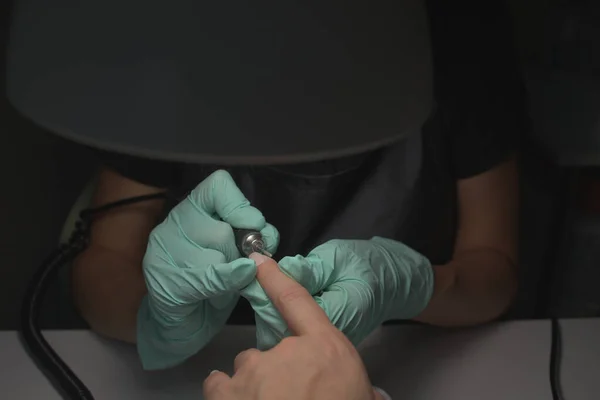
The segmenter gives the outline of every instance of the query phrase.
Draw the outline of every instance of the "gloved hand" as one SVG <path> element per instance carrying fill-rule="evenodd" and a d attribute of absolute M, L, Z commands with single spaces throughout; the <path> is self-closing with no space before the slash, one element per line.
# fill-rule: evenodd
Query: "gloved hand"
<path fill-rule="evenodd" d="M 239 290 L 255 279 L 256 265 L 253 260 L 241 256 L 236 246 L 232 227 L 259 230 L 263 236 L 267 250 L 274 254 L 279 242 L 279 235 L 276 229 L 267 223 L 261 212 L 252 206 L 238 188 L 229 173 L 219 169 L 198 185 L 188 196 L 171 211 L 165 220 L 151 232 L 143 263 L 143 270 L 148 292 L 142 302 L 138 313 L 137 336 L 138 352 L 144 369 L 161 369 L 179 364 L 205 346 L 224 325 L 239 299 Z"/>
<path fill-rule="evenodd" d="M 433 292 L 434 276 L 430 262 L 422 255 L 399 242 L 378 237 L 367 240 L 332 240 L 315 248 L 306 256 L 286 257 L 279 261 L 281 270 L 301 284 L 311 293 L 316 301 L 326 313 L 333 324 L 345 334 L 356 346 L 384 321 L 395 319 L 409 319 L 419 315 L 429 302 Z M 257 282 L 254 282 L 241 292 L 252 303 L 257 319 L 257 340 L 259 349 L 263 350 L 273 347 L 283 338 L 289 335 L 286 325 Z"/>

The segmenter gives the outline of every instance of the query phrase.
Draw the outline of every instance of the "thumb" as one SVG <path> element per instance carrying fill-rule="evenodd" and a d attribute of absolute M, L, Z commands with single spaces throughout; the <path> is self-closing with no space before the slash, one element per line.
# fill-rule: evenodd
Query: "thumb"
<path fill-rule="evenodd" d="M 220 371 L 215 370 L 210 373 L 208 377 L 204 380 L 203 387 L 203 395 L 206 400 L 219 399 L 219 400 L 230 399 L 228 385 L 231 379 L 228 375 Z"/>
<path fill-rule="evenodd" d="M 299 256 L 289 257 L 285 257 L 279 261 L 279 266 L 282 271 L 301 285 L 313 296 L 326 288 L 333 273 L 333 266 L 326 263 L 318 256 L 310 253 L 307 257 Z"/>
<path fill-rule="evenodd" d="M 264 228 L 260 232 L 262 236 L 267 251 L 272 254 L 275 254 L 277 250 L 279 244 L 280 238 L 278 230 L 272 225 L 268 223 L 266 223 Z"/>
<path fill-rule="evenodd" d="M 256 208 L 251 206 L 249 202 L 238 187 L 229 173 L 224 170 L 217 170 L 203 181 L 190 193 L 189 198 L 193 204 L 210 216 L 219 215 L 217 216 L 235 228 L 254 229 L 261 230 L 265 225 L 265 219 L 262 213 Z"/>
<path fill-rule="evenodd" d="M 348 280 L 341 282 L 335 283 L 329 287 L 319 296 L 315 300 L 325 312 L 332 324 L 345 334 L 348 339 L 356 346 L 379 324 L 380 316 L 374 312 L 372 291 L 368 285 L 364 282 L 359 280 Z"/>
<path fill-rule="evenodd" d="M 182 288 L 192 296 L 193 300 L 203 300 L 214 297 L 233 292 L 237 292 L 252 282 L 256 275 L 256 265 L 254 261 L 248 258 L 239 258 L 229 263 L 217 264 L 209 264 L 200 270 L 196 269 L 182 269 L 178 272 L 183 278 L 177 283 L 188 287 Z"/>

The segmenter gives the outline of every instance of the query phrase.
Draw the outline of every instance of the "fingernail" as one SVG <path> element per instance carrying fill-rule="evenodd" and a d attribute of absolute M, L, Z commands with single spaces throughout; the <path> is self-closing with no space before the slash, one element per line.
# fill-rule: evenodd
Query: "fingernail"
<path fill-rule="evenodd" d="M 250 254 L 249 258 L 255 261 L 256 265 L 258 266 L 265 262 L 265 261 L 269 259 L 269 258 L 262 254 L 254 252 L 255 253 Z"/>
<path fill-rule="evenodd" d="M 220 371 L 218 370 L 212 370 L 209 375 L 211 375 L 215 373 L 218 373 Z"/>
<path fill-rule="evenodd" d="M 373 389 L 380 395 L 383 400 L 392 400 L 391 396 L 382 389 L 377 387 L 373 386 Z"/>

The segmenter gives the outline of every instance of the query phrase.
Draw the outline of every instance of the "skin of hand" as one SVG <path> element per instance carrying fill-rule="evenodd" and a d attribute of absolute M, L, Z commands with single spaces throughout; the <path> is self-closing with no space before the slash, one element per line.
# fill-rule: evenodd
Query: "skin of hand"
<path fill-rule="evenodd" d="M 258 254 L 250 256 L 257 262 L 257 279 L 289 327 L 293 336 L 287 337 L 272 349 L 262 352 L 256 349 L 250 349 L 240 353 L 234 361 L 234 373 L 231 377 L 220 371 L 213 371 L 204 382 L 204 395 L 207 400 L 263 399 L 316 400 L 323 399 L 372 400 L 381 399 L 380 394 L 375 391 L 371 385 L 364 365 L 357 351 L 347 338 L 331 324 L 327 316 L 304 287 L 282 273 L 274 260 Z"/>

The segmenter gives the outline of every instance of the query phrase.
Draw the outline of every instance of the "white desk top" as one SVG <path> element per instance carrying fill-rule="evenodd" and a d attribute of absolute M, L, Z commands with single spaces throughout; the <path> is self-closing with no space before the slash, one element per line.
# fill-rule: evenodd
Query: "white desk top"
<path fill-rule="evenodd" d="M 374 384 L 383 388 L 395 399 L 410 400 L 464 400 L 468 399 L 505 400 L 551 400 L 549 380 L 550 321 L 517 321 L 464 330 L 445 330 L 419 326 L 387 326 L 377 331 L 361 345 L 361 352 Z M 232 327 L 225 329 L 207 348 L 183 365 L 166 371 L 146 372 L 141 369 L 134 346 L 102 339 L 87 331 L 54 331 L 46 333 L 47 340 L 90 388 L 96 399 L 127 400 L 143 399 L 154 400 L 162 399 L 195 400 L 201 399 L 202 381 L 212 369 L 230 371 L 235 354 L 255 344 L 253 327 Z M 563 340 L 562 385 L 566 400 L 595 400 L 600 398 L 600 319 L 562 321 Z M 0 386 L 3 399 L 60 399 L 24 351 L 15 332 L 0 332 Z"/>

